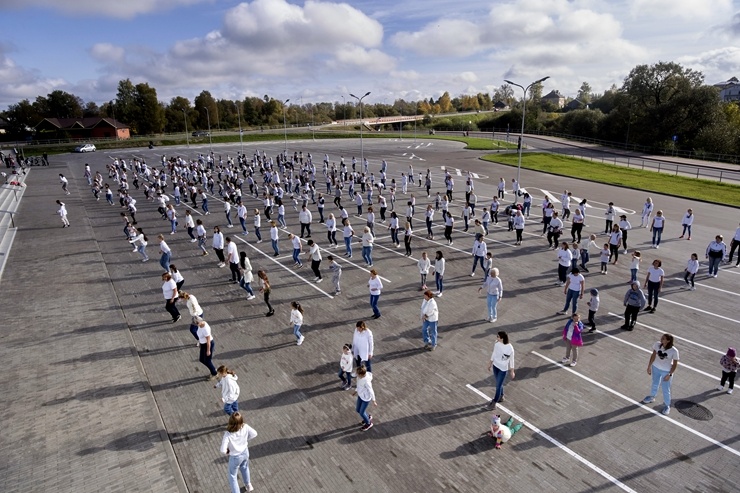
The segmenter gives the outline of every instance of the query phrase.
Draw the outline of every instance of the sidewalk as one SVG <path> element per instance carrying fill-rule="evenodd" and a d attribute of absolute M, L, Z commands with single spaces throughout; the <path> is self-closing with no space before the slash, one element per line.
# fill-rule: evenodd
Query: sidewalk
<path fill-rule="evenodd" d="M 48 491 L 81 493 L 151 491 L 173 493 L 187 491 L 133 342 L 91 227 L 74 185 L 70 187 L 74 194 L 64 197 L 53 177 L 60 172 L 67 174 L 66 166 L 34 170 L 27 180 L 28 188 L 20 207 L 18 231 L 0 287 L 2 310 L 7 321 L 0 350 L 0 357 L 6 363 L 0 388 L 3 398 L 0 408 L 3 430 L 0 440 L 0 492 Z M 56 193 L 68 208 L 71 227 L 63 229 L 56 213 Z"/>

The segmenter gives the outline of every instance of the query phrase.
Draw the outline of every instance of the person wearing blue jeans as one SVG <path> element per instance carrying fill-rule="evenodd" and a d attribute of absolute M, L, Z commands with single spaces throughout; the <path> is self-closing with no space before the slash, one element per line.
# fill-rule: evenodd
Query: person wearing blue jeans
<path fill-rule="evenodd" d="M 357 396 L 356 407 L 356 411 L 362 419 L 363 424 L 361 430 L 366 431 L 373 427 L 372 416 L 366 412 L 371 401 L 377 407 L 374 391 L 372 385 L 372 374 L 365 366 L 360 366 L 357 370 L 357 376 L 356 389 L 352 396 Z"/>
<path fill-rule="evenodd" d="M 475 272 L 478 262 L 480 262 L 481 268 L 485 269 L 484 265 L 484 261 L 487 251 L 487 246 L 483 239 L 482 234 L 478 233 L 474 242 L 472 249 L 472 254 L 474 258 L 471 274 L 471 277 L 474 276 Z"/>
<path fill-rule="evenodd" d="M 381 279 L 379 278 L 375 269 L 371 269 L 370 272 L 371 276 L 368 282 L 368 284 L 370 295 L 370 304 L 373 311 L 373 318 L 380 318 L 381 314 L 380 310 L 378 308 L 378 303 L 381 292 L 383 285 Z"/>
<path fill-rule="evenodd" d="M 424 299 L 421 307 L 422 335 L 426 350 L 434 351 L 437 345 L 438 321 L 439 314 L 437 305 L 433 293 L 429 290 L 424 291 Z"/>
<path fill-rule="evenodd" d="M 709 244 L 706 250 L 705 256 L 708 261 L 708 274 L 713 277 L 717 277 L 719 265 L 721 261 L 726 255 L 726 245 L 723 241 L 723 235 L 717 235 L 714 241 Z"/>
<path fill-rule="evenodd" d="M 568 278 L 564 288 L 564 294 L 566 294 L 566 300 L 564 308 L 558 313 L 561 314 L 565 314 L 572 303 L 572 313 L 575 314 L 577 310 L 578 301 L 583 298 L 583 296 L 585 289 L 585 278 L 580 273 L 579 268 L 573 268 L 568 276 Z"/>
<path fill-rule="evenodd" d="M 242 479 L 248 492 L 255 490 L 251 483 L 249 467 L 249 459 L 248 442 L 258 436 L 257 432 L 243 421 L 243 418 L 240 412 L 235 412 L 230 416 L 226 431 L 224 435 L 220 449 L 221 453 L 229 455 L 228 469 L 229 479 L 229 484 L 231 493 L 240 493 L 240 488 L 238 482 L 238 475 L 241 471 Z"/>
<path fill-rule="evenodd" d="M 161 234 L 158 236 L 160 248 L 161 255 L 160 260 L 160 264 L 164 271 L 168 273 L 170 270 L 171 250 L 165 241 L 164 236 Z"/>
<path fill-rule="evenodd" d="M 443 290 L 443 281 L 446 261 L 442 251 L 437 251 L 435 257 L 435 261 L 433 267 L 435 271 L 435 280 L 437 291 L 436 296 L 441 297 Z"/>
<path fill-rule="evenodd" d="M 652 236 L 652 244 L 653 248 L 659 248 L 663 230 L 665 225 L 665 218 L 661 209 L 656 214 L 656 215 L 653 219 L 651 226 Z"/>
<path fill-rule="evenodd" d="M 489 275 L 486 279 L 483 285 L 479 288 L 478 292 L 485 288 L 487 293 L 487 316 L 486 321 L 491 322 L 495 322 L 497 319 L 497 305 L 503 294 L 503 287 L 501 279 L 499 277 L 499 272 L 498 268 L 492 268 Z"/>
<path fill-rule="evenodd" d="M 504 381 L 510 370 L 512 379 L 515 378 L 515 362 L 513 346 L 509 342 L 508 334 L 504 331 L 498 331 L 496 340 L 488 367 L 489 371 L 493 370 L 493 374 L 496 385 L 496 389 L 494 397 L 486 406 L 488 408 L 495 408 L 496 404 L 503 401 L 504 395 Z"/>
<path fill-rule="evenodd" d="M 663 390 L 664 407 L 660 412 L 665 415 L 669 415 L 671 402 L 671 389 L 672 379 L 679 362 L 679 352 L 674 346 L 674 339 L 672 335 L 667 333 L 662 335 L 661 340 L 653 345 L 653 350 L 648 363 L 647 372 L 652 378 L 652 382 L 650 394 L 641 401 L 645 404 L 654 403 L 659 387 Z"/>

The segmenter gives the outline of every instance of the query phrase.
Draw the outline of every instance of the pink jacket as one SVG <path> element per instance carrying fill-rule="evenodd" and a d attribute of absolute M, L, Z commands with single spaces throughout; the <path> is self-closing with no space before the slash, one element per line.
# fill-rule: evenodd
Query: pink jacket
<path fill-rule="evenodd" d="M 581 333 L 583 329 L 583 324 L 579 321 L 573 328 L 572 337 L 571 335 L 570 342 L 575 346 L 582 346 L 583 344 Z M 573 324 L 573 320 L 571 318 L 566 324 L 563 330 L 563 340 L 568 340 L 568 332 L 570 328 Z"/>

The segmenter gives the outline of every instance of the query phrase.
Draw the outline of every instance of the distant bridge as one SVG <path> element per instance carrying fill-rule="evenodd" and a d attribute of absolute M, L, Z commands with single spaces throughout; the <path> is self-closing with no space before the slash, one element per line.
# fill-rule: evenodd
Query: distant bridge
<path fill-rule="evenodd" d="M 401 123 L 418 121 L 424 119 L 425 115 L 406 116 L 402 116 L 392 116 L 372 118 L 354 119 L 332 121 L 332 125 L 351 126 L 362 125 L 371 130 L 376 130 L 372 127 L 386 124 Z"/>

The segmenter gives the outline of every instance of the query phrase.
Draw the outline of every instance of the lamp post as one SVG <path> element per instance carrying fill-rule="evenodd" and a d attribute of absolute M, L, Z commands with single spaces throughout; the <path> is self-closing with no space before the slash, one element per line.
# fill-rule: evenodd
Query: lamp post
<path fill-rule="evenodd" d="M 209 111 L 207 107 L 204 107 L 207 113 L 208 130 L 209 140 L 209 145 L 210 153 L 213 154 L 212 147 L 212 140 L 210 122 L 210 116 Z"/>
<path fill-rule="evenodd" d="M 290 99 L 286 99 L 283 103 L 283 109 L 284 131 L 284 157 L 288 158 L 287 157 L 287 135 L 286 114 L 286 106 Z"/>
<path fill-rule="evenodd" d="M 349 95 L 354 98 L 358 100 L 360 107 L 360 127 L 361 149 L 361 162 L 364 166 L 364 153 L 363 130 L 363 126 L 364 124 L 362 114 L 362 100 L 366 97 L 372 93 L 368 91 L 362 97 L 358 97 L 350 93 Z"/>
<path fill-rule="evenodd" d="M 186 113 L 184 109 L 182 109 L 182 110 L 184 117 L 185 130 L 187 146 L 189 147 L 189 138 L 187 124 L 187 117 Z"/>
<path fill-rule="evenodd" d="M 235 106 L 237 111 L 238 121 L 239 131 L 240 137 L 241 151 L 242 155 L 244 154 L 243 149 L 243 140 L 241 122 L 240 115 L 239 106 L 235 100 Z"/>
<path fill-rule="evenodd" d="M 520 182 L 520 176 L 522 156 L 523 140 L 523 135 L 525 122 L 526 108 L 526 95 L 528 90 L 533 86 L 547 80 L 550 76 L 546 76 L 528 85 L 526 88 L 521 85 L 515 83 L 508 80 L 503 80 L 508 84 L 519 87 L 523 90 L 523 107 L 522 122 L 521 133 L 519 139 L 518 159 L 517 176 L 517 184 L 521 183 Z"/>
<path fill-rule="evenodd" d="M 345 95 L 342 95 L 343 103 L 343 119 L 344 125 L 346 128 L 346 100 L 344 96 Z"/>

